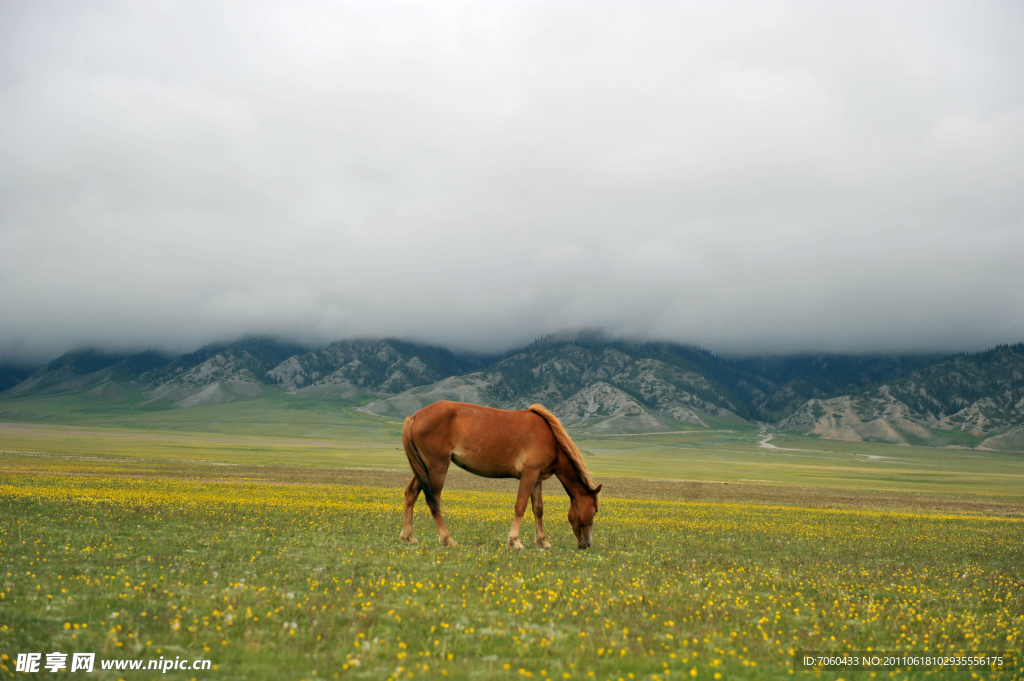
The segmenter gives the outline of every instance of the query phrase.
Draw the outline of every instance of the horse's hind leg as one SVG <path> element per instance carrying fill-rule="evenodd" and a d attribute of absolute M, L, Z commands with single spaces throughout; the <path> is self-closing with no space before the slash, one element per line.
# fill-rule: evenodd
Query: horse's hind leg
<path fill-rule="evenodd" d="M 418 542 L 413 535 L 414 506 L 420 492 L 420 486 L 416 477 L 413 478 L 406 489 L 404 494 L 405 498 L 404 521 L 403 527 L 400 536 L 400 541 L 404 543 L 415 544 Z"/>
<path fill-rule="evenodd" d="M 439 534 L 439 543 L 443 546 L 457 546 L 457 544 L 451 537 L 448 529 L 443 518 L 441 506 L 441 495 L 445 482 L 448 465 L 445 463 L 443 471 L 439 470 L 431 471 L 429 477 L 431 488 L 433 492 L 433 499 L 427 498 L 429 508 L 437 526 Z"/>
<path fill-rule="evenodd" d="M 536 523 L 536 532 L 535 537 L 536 545 L 542 549 L 550 549 L 551 545 L 547 538 L 544 530 L 542 521 L 543 517 L 542 481 L 538 481 L 534 486 L 531 496 L 532 507 Z"/>

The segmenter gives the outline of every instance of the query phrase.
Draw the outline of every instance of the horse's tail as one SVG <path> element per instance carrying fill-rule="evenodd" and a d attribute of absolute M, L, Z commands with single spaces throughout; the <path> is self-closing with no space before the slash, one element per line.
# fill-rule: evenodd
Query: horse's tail
<path fill-rule="evenodd" d="M 557 444 L 570 460 L 577 472 L 580 478 L 590 491 L 594 491 L 594 486 L 582 454 L 570 437 L 559 419 L 541 404 L 533 404 L 528 409 L 541 416 L 546 421 L 555 437 Z"/>
<path fill-rule="evenodd" d="M 429 482 L 429 476 L 426 465 L 420 453 L 413 440 L 411 431 L 415 416 L 405 418 L 402 434 L 403 446 L 412 471 L 418 482 L 429 507 L 433 511 L 437 511 L 437 501 L 436 496 Z"/>

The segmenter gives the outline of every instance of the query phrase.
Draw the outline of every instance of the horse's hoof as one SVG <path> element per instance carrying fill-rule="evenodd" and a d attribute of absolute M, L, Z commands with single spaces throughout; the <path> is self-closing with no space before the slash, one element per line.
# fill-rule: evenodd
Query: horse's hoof
<path fill-rule="evenodd" d="M 539 548 L 543 550 L 551 549 L 551 545 L 549 541 L 545 540 L 541 542 L 537 542 L 538 549 Z"/>
<path fill-rule="evenodd" d="M 521 551 L 524 547 L 520 541 L 516 540 L 509 543 L 509 546 L 516 551 Z"/>
<path fill-rule="evenodd" d="M 418 540 L 412 536 L 407 537 L 400 537 L 400 542 L 410 545 L 414 545 L 418 543 Z"/>
<path fill-rule="evenodd" d="M 446 540 L 441 540 L 440 543 L 443 546 L 452 547 L 456 547 L 459 545 L 453 539 L 449 538 Z"/>

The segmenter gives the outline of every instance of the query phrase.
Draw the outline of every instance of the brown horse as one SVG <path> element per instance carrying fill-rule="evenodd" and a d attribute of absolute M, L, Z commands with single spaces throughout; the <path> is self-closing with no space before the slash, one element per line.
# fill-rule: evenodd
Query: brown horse
<path fill-rule="evenodd" d="M 413 544 L 413 509 L 421 490 L 438 528 L 440 544 L 455 547 L 442 515 L 440 497 L 451 462 L 476 475 L 494 478 L 518 478 L 520 482 L 514 517 L 507 544 L 517 550 L 523 548 L 519 534 L 527 503 L 531 499 L 536 522 L 536 545 L 543 549 L 551 548 L 543 529 L 542 481 L 556 475 L 571 499 L 568 517 L 580 549 L 591 546 L 593 519 L 598 510 L 598 495 L 602 486 L 594 487 L 582 456 L 558 419 L 540 404 L 532 405 L 528 410 L 508 411 L 464 403 L 442 401 L 431 404 L 406 419 L 403 431 L 403 443 L 414 477 L 405 490 L 405 516 L 400 541 Z"/>

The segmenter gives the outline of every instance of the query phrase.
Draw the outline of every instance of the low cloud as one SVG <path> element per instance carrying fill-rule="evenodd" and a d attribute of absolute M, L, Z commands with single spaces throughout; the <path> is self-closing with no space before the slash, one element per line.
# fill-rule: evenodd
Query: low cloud
<path fill-rule="evenodd" d="M 757 2 L 707 5 L 545 3 L 416 5 L 7 3 L 0 16 L 0 358 L 46 359 L 77 345 L 185 350 L 210 341 L 263 332 L 314 343 L 355 336 L 398 335 L 467 350 L 501 350 L 560 329 L 595 328 L 614 334 L 698 343 L 725 352 L 969 350 L 1024 338 L 1024 113 L 1024 11 L 1019 3 L 793 5 Z"/>

